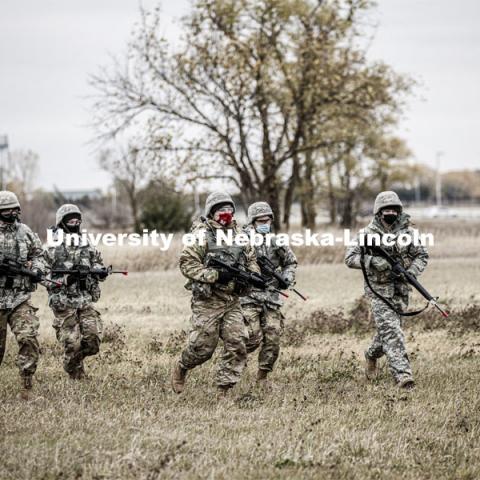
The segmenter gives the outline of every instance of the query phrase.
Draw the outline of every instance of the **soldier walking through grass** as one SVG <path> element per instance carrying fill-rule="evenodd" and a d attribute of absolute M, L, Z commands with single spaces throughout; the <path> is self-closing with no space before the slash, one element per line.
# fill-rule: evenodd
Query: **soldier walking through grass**
<path fill-rule="evenodd" d="M 250 271 L 259 272 L 253 247 L 222 244 L 217 246 L 217 232 L 233 230 L 234 234 L 240 233 L 234 218 L 235 206 L 231 197 L 223 192 L 213 192 L 207 197 L 203 221 L 194 226 L 192 230 L 199 240 L 195 245 L 184 247 L 180 257 L 179 265 L 182 273 L 187 279 L 186 288 L 192 292 L 191 311 L 191 330 L 187 344 L 172 372 L 172 388 L 177 393 L 181 393 L 184 388 L 187 372 L 211 358 L 217 346 L 219 339 L 223 339 L 223 350 L 217 372 L 217 385 L 221 397 L 239 381 L 246 364 L 247 355 L 246 344 L 248 332 L 243 319 L 239 298 L 244 293 L 230 272 L 216 269 L 208 266 L 209 259 L 216 259 L 230 265 L 237 265 Z"/>
<path fill-rule="evenodd" d="M 278 291 L 272 289 L 262 290 L 254 288 L 246 295 L 240 299 L 245 320 L 249 330 L 249 335 L 247 343 L 247 352 L 251 353 L 259 348 L 257 380 L 263 384 L 272 370 L 280 352 L 280 339 L 284 326 L 284 317 L 281 311 L 283 302 Z M 273 286 L 277 289 L 285 289 L 294 285 L 297 262 L 295 255 L 289 246 L 277 246 L 274 235 L 270 238 L 270 242 L 265 241 L 265 236 L 271 233 L 271 228 L 274 216 L 273 212 L 269 204 L 265 202 L 256 202 L 248 207 L 248 223 L 244 228 L 245 232 L 253 231 L 264 236 L 264 242 L 260 245 L 255 247 L 256 257 L 261 269 L 261 273 L 268 276 L 268 272 L 262 266 L 262 260 L 279 274 L 283 282 L 273 278 Z"/>
<path fill-rule="evenodd" d="M 377 376 L 377 360 L 386 354 L 391 373 L 398 385 L 403 388 L 411 388 L 415 385 L 410 364 L 405 345 L 405 340 L 401 325 L 401 315 L 397 312 L 403 312 L 407 309 L 411 287 L 402 276 L 397 276 L 392 270 L 390 263 L 382 257 L 365 254 L 362 246 L 356 245 L 347 249 L 345 260 L 346 265 L 351 268 L 360 269 L 363 261 L 368 281 L 378 296 L 372 290 L 365 281 L 365 293 L 370 300 L 376 331 L 373 341 L 365 353 L 367 378 L 371 380 Z M 374 206 L 374 217 L 368 226 L 360 231 L 357 239 L 366 234 L 377 234 L 382 238 L 387 234 L 392 234 L 395 240 L 394 245 L 390 247 L 384 244 L 383 248 L 393 257 L 399 260 L 407 271 L 417 278 L 427 266 L 428 254 L 426 248 L 421 245 L 414 245 L 413 241 L 408 245 L 403 245 L 397 242 L 399 235 L 413 236 L 413 231 L 410 220 L 410 216 L 403 211 L 403 206 L 397 194 L 392 191 L 385 191 L 377 195 Z M 395 310 L 379 297 L 381 296 L 394 306 Z"/>
<path fill-rule="evenodd" d="M 0 258 L 1 262 L 0 281 L 0 363 L 4 355 L 7 325 L 11 328 L 19 347 L 16 363 L 20 373 L 21 381 L 21 396 L 27 400 L 29 391 L 32 387 L 33 377 L 36 370 L 40 352 L 38 338 L 39 320 L 36 314 L 37 309 L 30 302 L 31 293 L 36 290 L 38 282 L 42 280 L 45 266 L 43 261 L 41 243 L 37 235 L 26 225 L 19 221 L 20 209 L 20 204 L 15 194 L 9 191 L 0 191 Z M 32 271 L 32 275 L 26 275 L 19 272 L 22 266 Z M 7 266 L 13 264 L 13 269 Z"/>
<path fill-rule="evenodd" d="M 72 379 L 79 380 L 85 378 L 84 359 L 99 352 L 103 328 L 103 324 L 100 314 L 92 305 L 99 300 L 101 294 L 99 282 L 104 280 L 108 275 L 108 270 L 104 267 L 102 257 L 99 251 L 88 242 L 84 243 L 79 234 L 82 221 L 82 214 L 78 206 L 71 204 L 65 204 L 58 209 L 56 215 L 56 235 L 64 234 L 63 241 L 57 246 L 47 246 L 45 250 L 45 259 L 51 270 L 71 271 L 71 273 L 59 274 L 49 273 L 48 278 L 60 281 L 60 285 L 47 284 L 49 296 L 49 305 L 53 312 L 54 318 L 53 326 L 58 340 L 62 345 L 64 352 L 63 368 Z M 66 234 L 70 234 L 72 239 L 77 238 L 78 242 L 68 240 Z M 96 269 L 95 275 L 90 273 L 90 269 Z"/>

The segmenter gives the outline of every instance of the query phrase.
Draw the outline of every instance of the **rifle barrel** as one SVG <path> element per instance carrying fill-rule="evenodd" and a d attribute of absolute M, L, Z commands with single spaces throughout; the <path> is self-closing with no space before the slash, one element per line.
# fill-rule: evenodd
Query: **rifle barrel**
<path fill-rule="evenodd" d="M 302 299 L 305 301 L 307 301 L 307 297 L 306 297 L 297 290 L 298 289 L 292 288 L 292 291 L 296 294 Z"/>

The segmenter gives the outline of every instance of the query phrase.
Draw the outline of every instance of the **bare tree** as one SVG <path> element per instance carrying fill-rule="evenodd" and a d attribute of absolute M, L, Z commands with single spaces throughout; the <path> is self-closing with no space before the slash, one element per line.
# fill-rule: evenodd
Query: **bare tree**
<path fill-rule="evenodd" d="M 141 232 L 140 211 L 140 204 L 139 195 L 142 187 L 146 185 L 155 176 L 158 171 L 157 166 L 157 158 L 151 155 L 147 152 L 129 144 L 126 148 L 118 147 L 115 149 L 104 150 L 100 153 L 99 160 L 100 167 L 111 174 L 114 182 L 126 196 L 131 212 L 135 232 Z"/>
<path fill-rule="evenodd" d="M 28 195 L 32 193 L 34 188 L 34 182 L 39 170 L 39 155 L 31 150 L 16 150 L 11 153 L 9 160 L 9 166 L 7 170 L 9 175 L 8 182 L 13 186 L 12 188 L 16 191 L 22 200 L 27 199 Z"/>
<path fill-rule="evenodd" d="M 187 179 L 220 179 L 237 187 L 245 203 L 260 199 L 268 201 L 276 213 L 276 228 L 280 226 L 281 200 L 283 196 L 284 223 L 288 224 L 293 199 L 301 197 L 304 225 L 314 225 L 319 151 L 338 141 L 352 120 L 367 122 L 381 113 L 391 114 L 398 105 L 394 98 L 407 84 L 384 64 L 372 64 L 367 61 L 360 39 L 363 34 L 362 17 L 373 4 L 368 0 L 301 0 L 294 2 L 286 0 L 244 0 L 230 1 L 204 0 L 194 2 L 192 12 L 183 20 L 184 34 L 179 46 L 173 49 L 161 35 L 161 14 L 158 8 L 150 12 L 141 11 L 141 22 L 132 39 L 126 62 L 116 62 L 111 70 L 104 69 L 91 79 L 98 93 L 94 108 L 97 132 L 101 140 L 119 137 L 129 131 L 143 132 L 142 149 L 168 152 L 174 171 Z"/>

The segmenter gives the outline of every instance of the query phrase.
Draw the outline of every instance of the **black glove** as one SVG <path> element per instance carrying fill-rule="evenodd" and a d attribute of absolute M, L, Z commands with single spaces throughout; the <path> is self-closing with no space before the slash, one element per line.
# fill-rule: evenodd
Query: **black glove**
<path fill-rule="evenodd" d="M 30 277 L 32 283 L 38 283 L 42 281 L 43 277 L 43 275 L 41 271 L 39 270 L 33 270 L 34 276 L 33 275 Z"/>
<path fill-rule="evenodd" d="M 226 285 L 227 284 L 234 278 L 234 274 L 232 272 L 226 271 L 220 271 L 219 270 L 218 275 L 217 283 L 224 284 Z"/>
<path fill-rule="evenodd" d="M 109 273 L 107 268 L 105 267 L 103 267 L 97 271 L 96 274 L 97 275 L 99 279 L 104 279 L 108 277 Z"/>
<path fill-rule="evenodd" d="M 290 282 L 288 282 L 285 278 L 281 277 L 281 281 L 280 279 L 277 279 L 279 288 L 283 290 L 288 288 L 290 286 Z"/>
<path fill-rule="evenodd" d="M 75 281 L 79 278 L 74 275 L 67 275 L 65 281 L 66 285 L 69 286 L 75 283 L 77 282 Z"/>

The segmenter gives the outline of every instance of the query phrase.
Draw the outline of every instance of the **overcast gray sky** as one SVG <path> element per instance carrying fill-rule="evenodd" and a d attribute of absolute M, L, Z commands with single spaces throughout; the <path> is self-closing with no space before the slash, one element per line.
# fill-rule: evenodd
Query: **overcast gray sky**
<path fill-rule="evenodd" d="M 55 185 L 62 189 L 106 187 L 109 182 L 109 177 L 98 169 L 91 146 L 87 144 L 93 133 L 86 125 L 90 121 L 86 96 L 91 92 L 87 82 L 88 74 L 96 71 L 99 66 L 109 64 L 109 54 L 122 54 L 134 23 L 138 17 L 138 0 L 1 0 L 0 12 L 0 134 L 8 133 L 11 149 L 32 149 L 40 154 L 40 175 L 36 183 L 48 189 Z M 407 139 L 418 160 L 434 166 L 436 151 L 443 151 L 441 169 L 480 168 L 480 145 L 478 140 L 480 123 L 480 2 L 474 0 L 379 0 L 374 18 L 378 23 L 378 31 L 370 50 L 370 57 L 385 60 L 399 71 L 413 76 L 423 84 L 411 101 L 399 133 Z M 174 39 L 178 33 L 178 25 L 174 21 L 189 9 L 189 0 L 162 1 L 166 36 Z M 152 5 L 156 0 L 143 0 L 143 6 Z"/>

